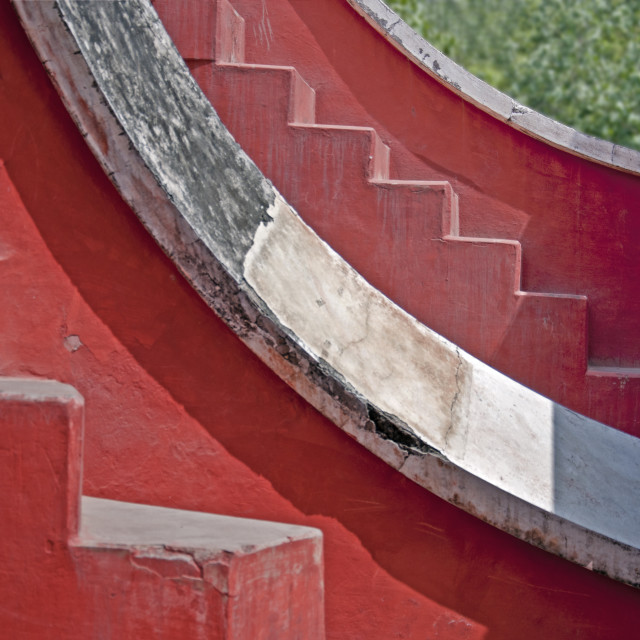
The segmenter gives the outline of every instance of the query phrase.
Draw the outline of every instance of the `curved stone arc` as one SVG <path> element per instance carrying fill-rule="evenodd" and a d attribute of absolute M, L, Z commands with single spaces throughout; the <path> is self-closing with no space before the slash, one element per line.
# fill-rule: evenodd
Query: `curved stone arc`
<path fill-rule="evenodd" d="M 446 85 L 465 100 L 475 105 L 487 113 L 533 137 L 548 143 L 557 148 L 602 164 L 636 174 L 640 173 L 640 152 L 599 138 L 587 135 L 523 105 L 480 79 L 453 61 L 420 36 L 381 0 L 346 0 L 366 21 L 398 50 L 430 75 Z"/>
<path fill-rule="evenodd" d="M 416 321 L 373 288 L 306 226 L 234 141 L 196 85 L 149 4 L 143 0 L 127 2 L 93 2 L 13 0 L 23 24 L 84 137 L 120 192 L 174 263 L 203 298 L 268 366 L 331 420 L 375 454 L 419 484 L 490 523 L 536 545 L 625 582 L 640 586 L 640 441 L 562 408 L 487 367 Z"/>

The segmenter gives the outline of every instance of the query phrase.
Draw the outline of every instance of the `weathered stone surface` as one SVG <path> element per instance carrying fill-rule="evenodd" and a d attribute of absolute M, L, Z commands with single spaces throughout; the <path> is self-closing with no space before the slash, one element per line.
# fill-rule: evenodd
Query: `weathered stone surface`
<path fill-rule="evenodd" d="M 324 600 L 322 534 L 319 530 L 307 527 L 106 500 L 84 496 L 82 500 L 81 528 L 74 547 L 85 557 L 84 551 L 117 556 L 124 552 L 129 555 L 132 566 L 166 579 L 183 580 L 197 591 L 205 588 L 197 582 L 209 584 L 224 597 L 220 611 L 209 611 L 209 617 L 218 616 L 229 634 L 224 637 L 249 640 L 260 635 L 276 634 L 284 638 L 324 638 Z"/>

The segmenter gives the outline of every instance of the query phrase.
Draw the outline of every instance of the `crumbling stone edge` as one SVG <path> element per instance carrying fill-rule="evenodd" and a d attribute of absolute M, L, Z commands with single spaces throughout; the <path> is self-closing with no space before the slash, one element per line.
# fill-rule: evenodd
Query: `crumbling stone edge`
<path fill-rule="evenodd" d="M 560 407 L 485 366 L 415 320 L 374 289 L 306 226 L 235 142 L 193 80 L 147 0 L 91 3 L 71 0 L 13 0 L 23 24 L 68 109 L 100 163 L 143 224 L 203 299 L 270 368 L 333 422 L 377 456 L 420 485 L 491 524 L 548 551 L 631 585 L 640 586 L 640 441 Z"/>
<path fill-rule="evenodd" d="M 446 56 L 418 34 L 381 0 L 346 0 L 358 13 L 404 55 L 433 77 L 446 84 L 461 97 L 477 106 L 484 111 L 528 134 L 561 149 L 599 163 L 633 173 L 640 173 L 640 152 L 580 132 L 521 104 L 478 78 Z"/>

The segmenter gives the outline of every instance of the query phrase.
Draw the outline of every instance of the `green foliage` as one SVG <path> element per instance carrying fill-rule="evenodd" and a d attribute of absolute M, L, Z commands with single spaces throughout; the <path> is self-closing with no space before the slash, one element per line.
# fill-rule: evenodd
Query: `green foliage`
<path fill-rule="evenodd" d="M 622 145 L 640 149 L 640 0 L 415 0 L 388 0 L 389 5 L 432 44 L 473 73 L 522 103 L 588 134 L 611 140 Z"/>

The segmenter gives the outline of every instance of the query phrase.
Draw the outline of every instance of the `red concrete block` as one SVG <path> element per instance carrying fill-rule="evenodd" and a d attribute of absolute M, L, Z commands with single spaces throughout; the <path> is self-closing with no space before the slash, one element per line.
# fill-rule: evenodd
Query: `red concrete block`
<path fill-rule="evenodd" d="M 0 565 L 2 576 L 0 583 L 0 636 L 8 638 L 59 638 L 65 618 L 73 626 L 70 606 L 78 595 L 69 571 L 68 540 L 78 532 L 83 418 L 83 399 L 73 387 L 51 380 L 0 378 L 0 489 L 2 497 L 0 501 Z"/>
<path fill-rule="evenodd" d="M 56 381 L 12 378 L 0 378 L 0 429 L 4 462 L 0 466 L 0 487 L 3 498 L 0 504 L 0 521 L 3 527 L 4 541 L 0 554 L 7 554 L 2 563 L 24 555 L 24 548 L 44 550 L 46 546 L 66 545 L 68 538 L 77 534 L 81 485 L 83 418 L 84 399 L 73 387 Z M 16 553 L 13 543 L 23 550 Z"/>
<path fill-rule="evenodd" d="M 321 532 L 312 528 L 104 500 L 84 497 L 82 524 L 76 550 L 89 589 L 96 595 L 105 590 L 127 597 L 128 605 L 119 596 L 109 605 L 113 618 L 121 607 L 126 607 L 129 618 L 125 631 L 138 634 L 145 624 L 153 624 L 157 637 L 172 638 L 179 627 L 181 637 L 207 637 L 227 640 L 296 639 L 321 640 L 324 636 L 324 594 Z"/>

